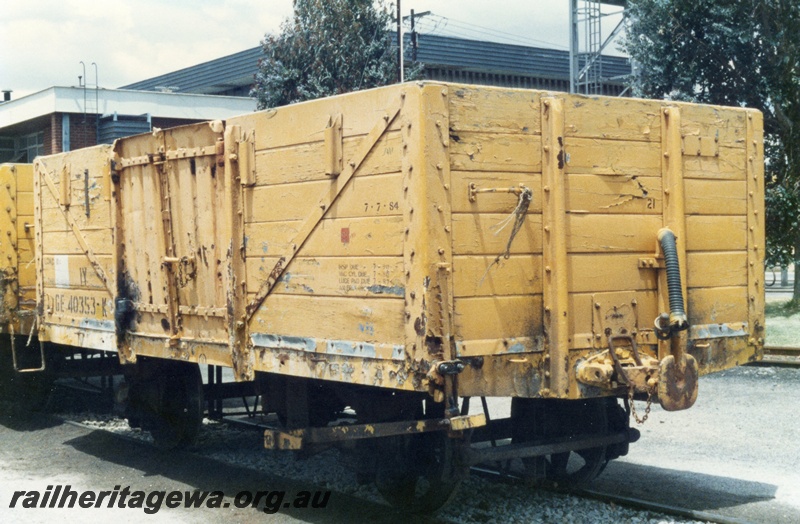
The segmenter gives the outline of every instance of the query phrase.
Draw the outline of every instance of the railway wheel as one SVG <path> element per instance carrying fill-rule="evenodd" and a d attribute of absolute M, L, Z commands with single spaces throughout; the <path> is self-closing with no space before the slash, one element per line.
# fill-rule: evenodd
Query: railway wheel
<path fill-rule="evenodd" d="M 393 506 L 406 512 L 417 513 L 430 513 L 442 507 L 452 498 L 466 473 L 466 468 L 459 465 L 456 451 L 459 443 L 448 437 L 444 431 L 423 434 L 383 438 L 375 442 L 375 448 L 378 454 L 375 483 L 378 490 L 385 500 Z"/>
<path fill-rule="evenodd" d="M 576 438 L 606 434 L 609 429 L 609 400 L 616 403 L 615 399 L 602 398 L 581 400 L 537 399 L 513 398 L 511 412 L 512 422 L 512 438 L 514 442 L 571 438 Z M 607 462 L 607 455 L 605 446 L 552 454 L 544 457 L 533 457 L 522 461 L 531 475 L 565 488 L 576 488 L 587 484 L 601 473 Z"/>
<path fill-rule="evenodd" d="M 143 430 L 149 431 L 157 447 L 164 449 L 172 449 L 191 446 L 195 441 L 200 430 L 204 413 L 203 386 L 200 371 L 198 365 L 172 361 L 161 361 L 149 360 L 141 364 L 131 382 L 129 397 L 130 403 L 128 417 L 131 423 L 140 423 Z"/>

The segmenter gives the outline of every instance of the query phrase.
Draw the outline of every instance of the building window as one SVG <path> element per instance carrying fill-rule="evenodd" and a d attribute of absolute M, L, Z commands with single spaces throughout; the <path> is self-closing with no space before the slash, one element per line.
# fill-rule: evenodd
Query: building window
<path fill-rule="evenodd" d="M 27 163 L 32 163 L 37 156 L 44 154 L 44 131 L 20 137 L 17 141 L 17 148 L 16 161 Z"/>
<path fill-rule="evenodd" d="M 8 162 L 12 162 L 15 156 L 15 139 L 8 137 L 0 137 L 0 163 Z"/>

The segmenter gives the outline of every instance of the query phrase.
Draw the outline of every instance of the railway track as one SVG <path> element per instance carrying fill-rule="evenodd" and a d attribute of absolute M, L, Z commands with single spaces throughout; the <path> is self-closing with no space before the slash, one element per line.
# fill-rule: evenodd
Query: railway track
<path fill-rule="evenodd" d="M 800 367 L 800 347 L 774 346 L 765 346 L 764 351 L 764 357 L 762 361 L 750 363 L 751 365 L 762 366 L 798 367 Z"/>
<path fill-rule="evenodd" d="M 555 493 L 573 495 L 585 500 L 599 501 L 611 507 L 623 507 L 638 511 L 670 516 L 679 521 L 691 520 L 724 524 L 739 524 L 749 521 L 714 512 L 702 511 L 665 502 L 663 498 L 658 502 L 641 498 L 623 496 L 594 489 L 577 491 L 545 490 Z M 483 466 L 472 469 L 472 476 L 487 481 L 487 485 L 494 485 L 499 504 L 513 504 L 505 499 L 514 499 L 505 495 L 505 488 L 498 488 L 504 484 L 513 485 L 514 491 L 525 491 L 521 486 L 526 482 L 521 477 L 489 467 Z M 773 362 L 772 358 L 789 359 L 800 354 L 800 348 L 779 348 L 769 347 L 765 352 L 769 358 L 760 365 L 768 366 L 775 365 L 784 366 L 783 361 Z M 241 416 L 237 418 L 224 418 L 224 425 L 234 428 L 246 428 L 253 431 L 262 431 L 266 426 L 259 423 L 258 418 L 246 418 Z M 61 385 L 72 389 L 77 387 L 76 392 L 82 399 L 91 390 L 85 384 L 65 382 Z M 269 454 L 260 449 L 250 450 L 253 457 Z M 104 429 L 94 426 L 85 426 L 95 430 Z M 232 411 L 226 404 L 226 414 Z M 294 478 L 291 473 L 287 473 L 288 478 Z M 258 441 L 259 439 L 248 438 L 248 440 Z M 71 420 L 71 424 L 80 424 Z M 113 431 L 109 433 L 120 434 Z"/>
<path fill-rule="evenodd" d="M 648 517 L 662 519 L 664 515 L 674 517 L 682 522 L 690 521 L 709 522 L 720 524 L 747 524 L 748 521 L 727 517 L 716 513 L 702 512 L 683 507 L 667 505 L 645 500 L 619 496 L 594 490 L 562 490 L 550 488 L 539 488 L 553 496 L 573 496 L 610 505 L 628 508 L 635 511 L 647 513 L 653 513 Z M 525 484 L 525 480 L 520 477 L 485 466 L 471 468 L 471 475 L 488 481 L 492 483 L 501 483 L 519 486 Z M 104 431 L 123 441 L 143 443 L 142 439 L 114 431 L 62 417 L 65 423 L 95 431 Z M 415 522 L 464 522 L 463 518 L 450 518 L 448 514 L 448 508 L 446 507 L 439 513 L 427 516 L 415 516 Z M 265 426 L 254 422 L 235 419 L 223 419 L 226 424 L 261 432 Z M 356 498 L 363 498 L 364 502 L 375 504 L 374 499 L 356 494 Z M 387 512 L 394 511 L 387 506 Z M 201 452 L 196 451 L 197 455 L 202 456 Z M 351 492 L 347 496 L 354 496 Z"/>

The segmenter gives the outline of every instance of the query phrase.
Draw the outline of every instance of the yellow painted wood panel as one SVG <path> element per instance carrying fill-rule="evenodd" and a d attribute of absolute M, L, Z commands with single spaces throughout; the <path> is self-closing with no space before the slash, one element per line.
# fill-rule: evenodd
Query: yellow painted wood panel
<path fill-rule="evenodd" d="M 688 251 L 732 251 L 741 250 L 746 246 L 747 216 L 707 216 L 697 215 L 686 217 L 686 245 Z"/>
<path fill-rule="evenodd" d="M 17 205 L 17 213 L 20 214 L 32 215 L 34 207 L 33 193 L 23 192 L 25 193 L 17 193 L 16 203 Z M 22 211 L 25 213 L 20 213 Z"/>
<path fill-rule="evenodd" d="M 69 212 L 77 226 L 82 230 L 104 228 L 110 228 L 112 224 L 111 217 L 111 206 L 109 202 L 96 202 L 91 208 L 90 216 L 87 218 L 83 207 L 79 207 L 71 206 Z M 53 231 L 72 231 L 72 228 L 64 217 L 62 210 L 58 207 L 41 208 L 43 226 L 44 232 Z"/>
<path fill-rule="evenodd" d="M 402 257 L 387 257 L 295 258 L 289 265 L 274 289 L 272 294 L 285 294 L 327 296 L 370 297 L 405 297 L 405 281 Z M 275 257 L 247 258 L 247 275 L 250 282 L 261 282 L 267 279 L 277 261 Z"/>
<path fill-rule="evenodd" d="M 374 298 L 367 301 L 357 297 L 353 298 L 318 297 L 291 295 L 270 295 L 256 312 L 250 322 L 250 333 L 257 333 L 347 341 L 398 344 L 404 344 L 404 300 L 400 298 Z"/>
<path fill-rule="evenodd" d="M 107 290 L 95 290 L 67 289 L 44 287 L 44 309 L 46 313 L 48 322 L 76 326 L 80 326 L 80 320 L 96 320 L 113 321 L 114 302 Z"/>
<path fill-rule="evenodd" d="M 20 288 L 29 288 L 35 291 L 37 273 L 35 264 L 31 263 L 21 263 L 18 268 L 18 282 Z M 34 294 L 32 298 L 36 298 Z"/>
<path fill-rule="evenodd" d="M 330 98 L 314 100 L 227 119 L 226 125 L 241 125 L 244 130 L 254 130 L 256 150 L 294 145 L 322 140 L 330 118 L 338 114 L 342 115 L 343 133 L 345 137 L 367 134 L 385 114 L 387 108 L 396 104 L 400 99 L 401 93 L 417 87 L 405 85 L 393 85 L 381 88 L 345 94 Z M 398 118 L 389 129 L 398 129 L 402 119 Z"/>
<path fill-rule="evenodd" d="M 450 91 L 449 102 L 451 135 L 459 136 L 462 131 L 501 133 L 540 134 L 541 123 L 540 102 L 541 92 L 531 90 L 453 85 Z"/>
<path fill-rule="evenodd" d="M 501 230 L 498 226 L 508 219 L 510 215 L 484 213 L 486 214 L 456 214 L 452 215 L 453 251 L 454 255 L 489 255 L 493 257 L 504 253 L 511 234 L 511 223 Z M 510 254 L 542 253 L 542 219 L 540 214 L 526 215 L 525 221 L 511 244 Z"/>
<path fill-rule="evenodd" d="M 533 337 L 542 334 L 542 320 L 543 308 L 541 295 L 525 295 L 521 296 L 507 296 L 464 298 L 456 298 L 454 302 L 454 320 L 456 337 L 462 341 L 518 337 Z"/>
<path fill-rule="evenodd" d="M 697 288 L 688 290 L 687 311 L 690 325 L 699 325 L 717 323 L 725 323 L 742 322 L 747 319 L 747 287 L 733 287 Z"/>
<path fill-rule="evenodd" d="M 94 212 L 94 208 L 99 204 L 108 202 L 105 196 L 108 190 L 103 186 L 109 182 L 106 174 L 107 166 L 95 163 L 105 159 L 86 159 L 82 165 L 89 166 L 90 173 L 88 179 L 88 192 L 90 212 Z M 71 174 L 70 185 L 70 207 L 81 213 L 85 214 L 86 202 L 86 180 L 82 168 L 76 164 L 72 164 L 73 169 L 80 169 L 79 172 Z M 59 172 L 54 177 L 51 172 L 51 178 L 57 191 L 56 195 L 53 195 L 48 186 L 43 183 L 42 190 L 47 193 L 47 197 L 42 199 L 42 209 L 48 209 L 57 208 L 60 203 L 60 190 L 61 178 Z M 23 199 L 28 194 L 32 200 L 33 192 L 20 195 Z M 31 199 L 30 210 L 34 207 Z"/>
<path fill-rule="evenodd" d="M 33 215 L 19 215 L 18 213 L 16 225 L 17 239 L 19 240 L 28 239 L 33 240 L 35 237 L 35 223 Z"/>
<path fill-rule="evenodd" d="M 739 180 L 744 180 L 746 176 L 746 151 L 742 148 L 734 148 L 721 146 L 719 149 L 719 156 L 712 157 L 708 156 L 692 156 L 684 155 L 683 160 L 683 171 L 685 179 Z"/>
<path fill-rule="evenodd" d="M 181 320 L 183 334 L 188 338 L 197 339 L 208 341 L 215 341 L 226 346 L 229 342 L 229 336 L 227 326 L 228 322 L 226 318 L 212 317 L 206 317 L 199 315 L 181 313 Z"/>
<path fill-rule="evenodd" d="M 565 136 L 570 137 L 597 138 L 609 140 L 641 141 L 659 143 L 661 134 L 659 113 L 660 105 L 652 101 L 624 98 L 600 97 L 570 96 L 564 105 L 565 115 Z"/>
<path fill-rule="evenodd" d="M 344 219 L 323 219 L 298 252 L 302 256 L 308 257 L 323 256 L 402 256 L 403 240 L 405 225 L 402 216 Z M 284 256 L 292 252 L 291 243 L 302 223 L 300 220 L 295 222 L 245 223 L 246 251 L 247 257 L 276 256 Z"/>
<path fill-rule="evenodd" d="M 639 258 L 643 256 L 652 257 L 654 253 L 621 254 L 573 254 L 569 256 L 569 291 L 576 293 L 646 290 L 656 290 L 658 285 L 657 271 L 652 269 L 639 269 L 638 264 Z"/>
<path fill-rule="evenodd" d="M 568 250 L 573 253 L 594 253 L 627 252 L 646 253 L 655 251 L 658 230 L 662 228 L 662 217 L 653 215 L 611 215 L 589 214 L 567 214 L 567 225 L 568 231 L 567 238 Z"/>
<path fill-rule="evenodd" d="M 33 173 L 32 165 L 26 165 L 23 167 L 17 167 L 16 174 L 16 186 L 17 194 L 24 193 L 33 193 L 34 188 Z M 31 206 L 30 212 L 32 215 L 33 209 Z"/>
<path fill-rule="evenodd" d="M 474 200 L 470 202 L 470 185 L 474 184 L 477 189 L 502 189 L 519 188 L 521 184 L 533 191 L 533 197 L 528 208 L 528 213 L 541 213 L 542 206 L 541 187 L 541 173 L 522 173 L 451 171 L 451 210 L 455 213 L 504 213 L 509 214 L 514 211 L 519 201 L 519 196 L 507 192 L 485 193 L 476 194 Z"/>
<path fill-rule="evenodd" d="M 52 232 L 45 231 L 43 234 L 43 254 L 85 254 L 76 237 L 72 232 L 56 231 Z M 81 232 L 87 244 L 96 255 L 111 255 L 114 251 L 112 230 L 108 229 L 100 229 L 98 230 L 85 230 Z"/>
<path fill-rule="evenodd" d="M 589 174 L 641 176 L 648 177 L 659 177 L 661 170 L 661 159 L 660 144 L 633 141 L 603 140 L 591 138 L 570 137 L 565 140 L 565 151 L 568 156 L 565 168 L 567 173 L 572 174 L 582 173 Z"/>
<path fill-rule="evenodd" d="M 717 137 L 721 146 L 743 148 L 746 132 L 746 112 L 740 108 L 717 106 L 703 106 L 695 104 L 681 103 L 670 103 L 668 105 L 677 105 L 681 111 L 681 136 L 691 135 Z"/>
<path fill-rule="evenodd" d="M 215 157 L 201 157 L 193 162 L 186 158 L 170 162 L 169 166 L 171 199 L 170 198 L 172 235 L 176 258 L 194 258 L 194 278 L 177 288 L 179 303 L 185 305 L 224 307 L 226 303 L 225 279 L 227 275 L 227 267 L 223 264 L 228 248 L 230 232 L 220 230 L 219 221 L 225 224 L 226 206 L 216 197 L 224 189 L 217 181 L 214 171 Z M 197 141 L 203 138 L 202 133 L 198 133 Z M 211 141 L 211 137 L 205 137 L 205 141 Z"/>
<path fill-rule="evenodd" d="M 456 256 L 453 260 L 453 295 L 458 298 L 463 297 L 516 295 L 525 294 L 542 294 L 542 255 L 514 255 L 507 259 L 501 258 L 498 263 L 494 264 L 495 258 L 484 256 Z"/>
<path fill-rule="evenodd" d="M 290 183 L 252 188 L 245 191 L 245 221 L 250 222 L 281 222 L 304 219 L 309 213 L 311 206 L 316 206 L 321 197 L 329 193 L 336 193 L 339 189 L 336 178 L 327 180 L 303 183 Z M 400 203 L 402 202 L 402 174 L 398 173 L 374 176 L 357 176 L 351 179 L 327 214 L 327 218 L 349 218 L 375 216 L 401 215 Z"/>
<path fill-rule="evenodd" d="M 747 256 L 745 250 L 735 252 L 691 252 L 687 254 L 687 287 L 692 288 L 701 288 L 746 286 L 747 280 Z M 739 320 L 742 321 L 747 317 L 743 317 Z"/>
<path fill-rule="evenodd" d="M 747 208 L 747 189 L 745 181 L 685 179 L 684 183 L 685 193 L 685 210 L 687 215 L 745 215 Z"/>
<path fill-rule="evenodd" d="M 125 186 L 121 190 L 123 225 L 123 239 L 125 246 L 125 267 L 129 270 L 132 284 L 138 290 L 139 300 L 143 302 L 161 304 L 166 302 L 167 297 L 164 283 L 166 272 L 162 264 L 165 251 L 164 229 L 161 208 L 160 185 L 151 166 L 137 166 L 124 170 L 122 182 Z M 148 144 L 141 144 L 146 151 Z"/>
<path fill-rule="evenodd" d="M 608 292 L 570 293 L 570 310 L 571 332 L 573 336 L 570 348 L 583 348 L 594 347 L 600 349 L 607 349 L 607 340 L 604 332 L 604 328 L 597 331 L 600 327 L 595 325 L 597 303 L 601 303 L 601 312 L 609 307 L 625 305 L 634 307 L 630 310 L 638 329 L 651 329 L 655 319 L 661 313 L 658 309 L 658 292 L 654 290 L 644 290 L 625 292 L 625 287 Z M 635 306 L 631 303 L 636 300 Z M 599 333 L 601 338 L 596 338 Z"/>
<path fill-rule="evenodd" d="M 43 282 L 46 287 L 76 289 L 93 289 L 102 290 L 106 289 L 105 284 L 100 279 L 88 258 L 82 255 L 43 255 Z M 98 261 L 109 276 L 113 278 L 114 272 L 113 261 L 111 256 L 99 256 Z"/>
<path fill-rule="evenodd" d="M 532 173 L 541 172 L 541 137 L 536 135 L 490 133 L 466 131 L 450 137 L 450 164 L 452 170 L 464 171 L 509 172 Z"/>
<path fill-rule="evenodd" d="M 323 141 L 315 142 L 261 151 L 256 154 L 256 166 L 255 185 L 260 186 L 331 179 L 325 172 L 325 146 Z M 380 138 L 359 168 L 358 176 L 399 172 L 401 167 L 402 140 L 399 131 L 390 131 Z M 343 159 L 346 161 L 354 155 L 365 135 L 343 139 Z"/>
<path fill-rule="evenodd" d="M 650 177 L 631 175 L 595 175 L 572 174 L 567 177 L 567 209 L 571 211 L 581 211 L 589 213 L 644 214 L 661 214 L 663 201 L 662 194 L 662 183 L 660 177 Z"/>

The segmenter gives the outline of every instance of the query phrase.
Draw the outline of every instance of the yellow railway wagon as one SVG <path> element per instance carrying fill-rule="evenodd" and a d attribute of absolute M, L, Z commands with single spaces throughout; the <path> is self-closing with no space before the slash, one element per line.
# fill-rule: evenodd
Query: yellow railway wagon
<path fill-rule="evenodd" d="M 37 373 L 22 375 L 16 373 L 14 369 L 41 371 L 44 356 L 38 344 L 31 344 L 35 328 L 36 286 L 36 277 L 34 257 L 34 229 L 33 164 L 4 163 L 0 165 L 0 334 L 0 395 L 14 396 L 17 400 L 35 397 L 35 392 L 44 390 L 47 384 Z"/>
<path fill-rule="evenodd" d="M 33 166 L 29 164 L 0 164 L 0 253 L 0 271 L 2 271 L 0 290 L 0 332 L 7 334 L 23 334 L 27 336 L 33 326 L 36 301 L 35 289 L 36 283 L 34 256 Z"/>
<path fill-rule="evenodd" d="M 118 140 L 115 144 L 37 160 L 36 203 L 39 333 L 41 340 L 118 352 L 122 363 L 171 362 L 169 369 L 143 374 L 171 376 L 170 396 L 196 405 L 197 372 L 184 373 L 177 362 L 230 366 L 238 382 L 257 380 L 265 394 L 265 409 L 276 412 L 287 427 L 264 434 L 267 447 L 294 449 L 340 439 L 450 431 L 446 446 L 425 440 L 425 450 L 448 449 L 486 419 L 469 411 L 467 397 L 512 397 L 511 436 L 516 444 L 536 440 L 523 455 L 549 478 L 573 450 L 587 463 L 574 477 L 592 477 L 608 459 L 625 453 L 627 443 L 595 432 L 627 434 L 627 415 L 614 398 L 658 400 L 668 410 L 690 408 L 697 395 L 697 375 L 760 359 L 763 343 L 764 180 L 761 114 L 747 109 L 436 83 L 396 85 Z M 334 431 L 321 429 L 348 405 L 365 425 Z M 542 438 L 586 440 L 569 448 L 542 448 Z M 462 452 L 460 465 L 490 458 L 488 452 Z M 424 472 L 444 483 L 456 475 Z"/>

